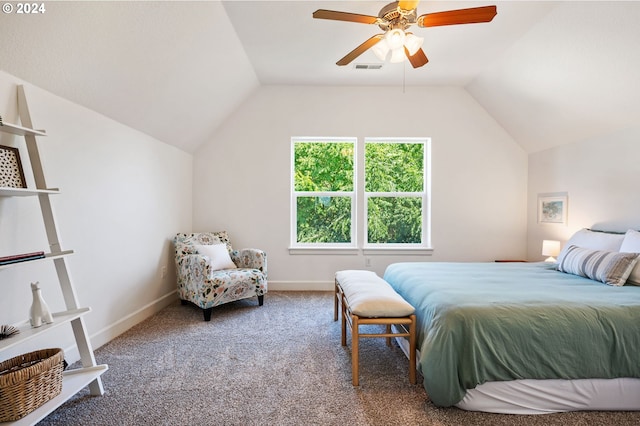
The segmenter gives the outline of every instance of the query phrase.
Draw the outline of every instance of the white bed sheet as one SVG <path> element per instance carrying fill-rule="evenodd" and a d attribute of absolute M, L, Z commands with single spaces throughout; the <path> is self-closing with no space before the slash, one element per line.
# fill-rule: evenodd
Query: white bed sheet
<path fill-rule="evenodd" d="M 613 379 L 540 380 L 529 379 L 497 382 L 487 382 L 467 391 L 464 398 L 455 406 L 468 411 L 477 411 L 507 414 L 545 414 L 557 412 L 578 411 L 640 411 L 640 378 L 617 378 Z M 398 344 L 408 358 L 408 342 L 403 338 L 395 338 Z M 420 359 L 420 351 L 417 351 L 417 359 Z"/>
<path fill-rule="evenodd" d="M 640 378 L 616 378 L 615 379 L 539 380 L 528 379 L 499 382 L 489 382 L 479 385 L 474 389 L 468 390 L 464 398 L 456 406 L 464 410 L 511 414 L 543 414 L 555 412 L 578 411 L 633 411 L 640 410 Z"/>

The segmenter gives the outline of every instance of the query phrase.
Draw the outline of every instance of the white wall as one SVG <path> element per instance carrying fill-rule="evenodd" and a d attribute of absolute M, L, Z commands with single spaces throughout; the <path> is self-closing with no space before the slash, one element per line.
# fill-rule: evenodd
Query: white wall
<path fill-rule="evenodd" d="M 640 196 L 638 192 L 638 182 L 640 182 L 640 125 L 612 133 L 532 154 L 529 161 L 528 218 L 528 257 L 533 260 L 543 260 L 540 253 L 543 239 L 551 239 L 560 240 L 563 245 L 574 232 L 582 228 L 589 228 L 624 232 L 629 228 L 640 229 Z M 539 193 L 568 192 L 568 220 L 567 226 L 553 224 L 537 224 L 537 197 Z"/>
<path fill-rule="evenodd" d="M 288 249 L 290 237 L 290 140 L 292 136 L 432 137 L 432 243 L 434 251 L 432 256 L 372 256 L 372 269 L 381 274 L 389 263 L 399 261 L 489 261 L 499 258 L 520 258 L 526 255 L 526 215 L 527 155 L 465 90 L 458 88 L 408 88 L 404 94 L 401 87 L 372 88 L 267 86 L 261 88 L 231 116 L 211 140 L 196 152 L 194 158 L 194 231 L 228 230 L 235 247 L 260 247 L 268 253 L 270 289 L 330 288 L 335 270 L 366 267 L 362 255 L 290 255 Z"/>
<path fill-rule="evenodd" d="M 192 229 L 192 156 L 94 112 L 25 83 L 29 107 L 34 125 L 47 131 L 48 136 L 38 140 L 48 186 L 61 189 L 61 193 L 52 197 L 62 248 L 74 250 L 75 254 L 67 258 L 80 306 L 91 306 L 92 312 L 84 318 L 95 348 L 175 299 L 175 273 L 170 239 L 175 233 Z M 0 324 L 12 324 L 26 319 L 31 302 L 30 282 L 39 281 L 45 299 L 54 311 L 64 310 L 52 261 L 0 270 Z M 0 197 L 0 255 L 4 255 L 48 249 L 37 198 Z M 22 81 L 0 71 L 0 114 L 5 121 L 18 123 L 16 87 Z M 31 341 L 14 349 L 15 354 L 50 345 L 72 351 L 66 359 L 73 361 L 73 338 L 69 327 L 47 335 L 47 341 Z M 0 134 L 0 144 L 20 147 L 23 164 L 29 165 L 23 138 Z M 161 279 L 159 270 L 162 265 L 168 266 L 168 275 Z M 11 355 L 3 352 L 2 360 Z"/>

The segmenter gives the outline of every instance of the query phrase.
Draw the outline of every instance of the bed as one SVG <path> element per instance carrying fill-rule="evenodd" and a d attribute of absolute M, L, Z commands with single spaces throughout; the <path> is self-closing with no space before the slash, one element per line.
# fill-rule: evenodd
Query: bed
<path fill-rule="evenodd" d="M 456 406 L 469 410 L 524 414 L 579 410 L 640 410 L 640 287 L 629 283 L 640 279 L 636 244 L 623 245 L 625 234 L 614 237 L 620 241 L 610 246 L 581 241 L 578 234 L 593 231 L 581 229 L 568 243 L 558 259 L 558 265 L 546 263 L 456 263 L 434 262 L 394 263 L 385 270 L 384 279 L 416 309 L 417 329 L 418 367 L 424 378 L 424 386 L 432 402 L 438 406 Z M 618 281 L 605 284 L 607 277 L 602 275 L 603 265 L 612 257 L 629 259 L 626 264 L 616 270 Z M 595 253 L 602 256 L 596 265 L 586 266 Z M 640 244 L 640 232 L 633 239 Z"/>

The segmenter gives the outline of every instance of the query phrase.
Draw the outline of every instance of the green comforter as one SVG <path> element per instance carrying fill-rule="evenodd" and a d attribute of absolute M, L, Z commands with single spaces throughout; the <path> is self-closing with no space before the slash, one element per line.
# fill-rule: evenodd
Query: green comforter
<path fill-rule="evenodd" d="M 468 390 L 488 381 L 507 381 L 517 379 L 558 379 L 640 377 L 640 287 L 631 286 L 613 287 L 596 281 L 556 271 L 549 264 L 539 263 L 395 263 L 387 268 L 383 278 L 416 309 L 418 331 L 419 367 L 424 377 L 424 386 L 432 401 L 440 407 L 458 404 Z"/>

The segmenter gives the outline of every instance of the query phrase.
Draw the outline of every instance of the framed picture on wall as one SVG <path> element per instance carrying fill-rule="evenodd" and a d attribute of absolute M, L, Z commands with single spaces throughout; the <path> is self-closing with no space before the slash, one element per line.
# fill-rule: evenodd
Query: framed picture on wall
<path fill-rule="evenodd" d="M 556 193 L 552 194 L 538 194 L 538 223 L 567 225 L 567 221 L 568 197 L 567 193 Z"/>
<path fill-rule="evenodd" d="M 19 188 L 26 188 L 26 183 L 19 154 L 19 150 L 16 148 L 0 145 L 0 187 Z"/>

